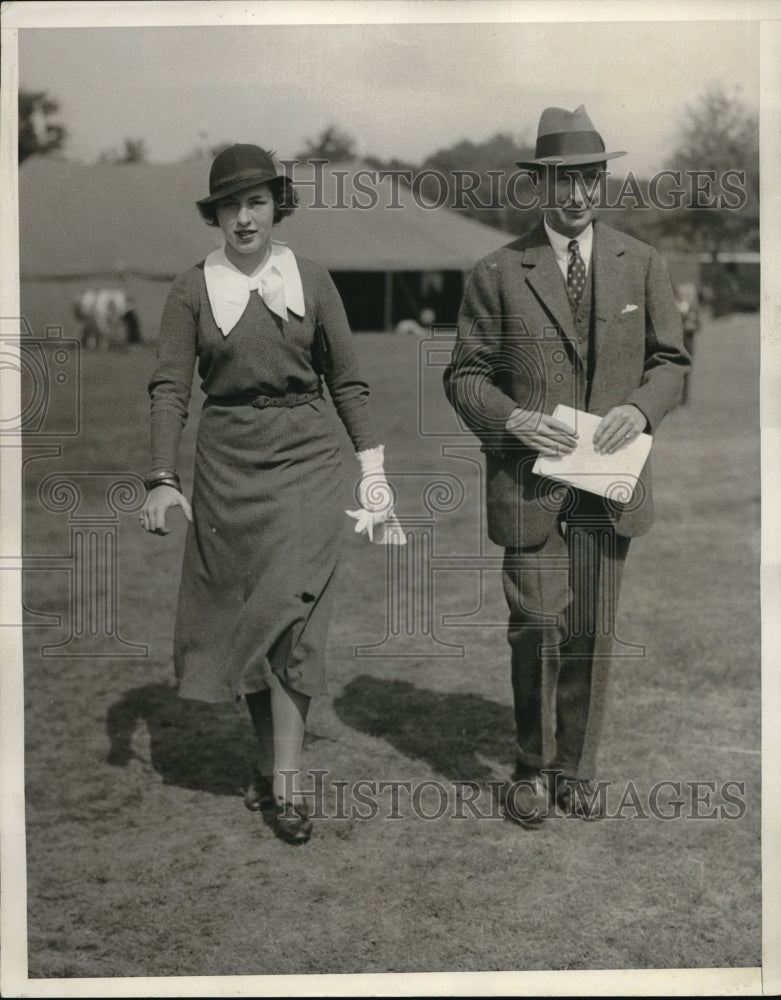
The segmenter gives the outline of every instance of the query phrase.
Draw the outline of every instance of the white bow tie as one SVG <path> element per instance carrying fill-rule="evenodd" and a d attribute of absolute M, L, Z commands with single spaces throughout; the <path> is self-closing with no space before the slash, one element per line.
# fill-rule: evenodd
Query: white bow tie
<path fill-rule="evenodd" d="M 214 318 L 225 338 L 238 322 L 246 308 L 251 292 L 256 290 L 270 310 L 284 321 L 288 321 L 288 310 L 302 318 L 306 314 L 302 283 L 295 256 L 290 249 L 279 244 L 272 244 L 271 256 L 255 274 L 245 275 L 229 261 L 222 247 L 210 253 L 206 258 L 204 269 L 207 291 Z"/>
<path fill-rule="evenodd" d="M 263 269 L 261 273 L 249 279 L 249 291 L 257 290 L 270 310 L 280 317 L 284 321 L 288 320 L 288 311 L 284 278 L 276 265 L 272 264 Z"/>

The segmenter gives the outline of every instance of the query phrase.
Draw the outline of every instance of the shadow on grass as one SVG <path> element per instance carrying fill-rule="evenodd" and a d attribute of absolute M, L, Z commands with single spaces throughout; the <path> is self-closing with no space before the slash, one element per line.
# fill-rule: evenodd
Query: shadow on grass
<path fill-rule="evenodd" d="M 212 794 L 233 796 L 244 789 L 255 765 L 257 751 L 248 714 L 241 703 L 207 704 L 178 698 L 175 688 L 164 684 L 150 684 L 129 690 L 107 710 L 106 726 L 110 744 L 107 763 L 122 768 L 135 759 L 157 772 L 165 783 Z M 495 766 L 511 769 L 514 725 L 512 708 L 472 694 L 449 694 L 416 687 L 412 683 L 361 676 L 350 682 L 333 705 L 342 722 L 367 734 L 384 739 L 407 758 L 424 760 L 434 771 L 450 780 L 478 780 L 496 777 Z M 308 733 L 307 743 L 318 738 Z"/>
<path fill-rule="evenodd" d="M 362 675 L 348 683 L 340 696 L 334 700 L 334 707 L 340 719 L 352 728 L 385 740 L 406 757 L 423 760 L 437 773 L 450 780 L 477 780 L 498 777 L 488 762 L 511 768 L 514 762 L 513 749 L 515 725 L 512 708 L 472 694 L 443 693 L 417 687 L 408 682 Z"/>
<path fill-rule="evenodd" d="M 207 704 L 178 698 L 175 688 L 163 684 L 149 684 L 129 691 L 109 708 L 105 722 L 111 746 L 106 762 L 115 766 L 126 766 L 135 759 L 154 769 L 166 783 L 220 795 L 233 795 L 246 786 L 255 764 L 257 751 L 248 714 L 243 707 L 236 704 Z M 144 724 L 148 733 L 148 743 L 144 732 Z"/>

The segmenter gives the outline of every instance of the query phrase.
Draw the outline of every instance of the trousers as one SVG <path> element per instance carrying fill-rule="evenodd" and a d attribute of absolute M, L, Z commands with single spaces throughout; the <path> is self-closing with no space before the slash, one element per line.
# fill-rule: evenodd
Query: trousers
<path fill-rule="evenodd" d="M 511 674 L 515 715 L 518 764 L 527 769 L 555 768 L 570 778 L 593 779 L 605 709 L 610 662 L 623 566 L 630 539 L 617 535 L 599 500 L 572 490 L 573 498 L 556 529 L 540 546 L 506 549 L 503 566 L 503 586 L 509 610 L 508 640 L 511 648 Z"/>

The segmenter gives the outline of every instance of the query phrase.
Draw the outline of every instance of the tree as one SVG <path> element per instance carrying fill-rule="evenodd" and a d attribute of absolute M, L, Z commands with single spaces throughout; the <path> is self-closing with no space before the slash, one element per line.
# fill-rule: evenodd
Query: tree
<path fill-rule="evenodd" d="M 210 143 L 206 131 L 199 132 L 199 142 L 183 159 L 184 162 L 189 162 L 208 159 L 212 159 L 225 149 L 230 147 L 233 143 L 231 141 L 225 140 L 215 143 Z"/>
<path fill-rule="evenodd" d="M 334 124 L 325 128 L 315 140 L 307 140 L 303 150 L 295 155 L 299 160 L 317 159 L 324 159 L 332 162 L 356 160 L 357 156 L 354 138 Z"/>
<path fill-rule="evenodd" d="M 757 113 L 736 96 L 729 97 L 720 86 L 714 86 L 705 92 L 694 106 L 688 106 L 679 130 L 678 144 L 669 162 L 670 169 L 681 172 L 690 193 L 687 203 L 677 210 L 665 213 L 665 229 L 683 239 L 690 249 L 706 250 L 715 255 L 719 250 L 744 245 L 758 226 L 759 212 L 759 130 Z"/>
<path fill-rule="evenodd" d="M 61 124 L 51 121 L 50 116 L 59 112 L 59 104 L 44 91 L 29 91 L 20 89 L 18 93 L 18 116 L 19 120 L 18 155 L 20 163 L 33 154 L 43 155 L 62 148 L 67 132 Z"/>
<path fill-rule="evenodd" d="M 534 146 L 523 137 L 518 138 L 506 133 L 497 133 L 480 143 L 463 140 L 450 147 L 436 151 L 423 160 L 423 170 L 434 170 L 447 180 L 447 204 L 485 224 L 518 234 L 528 231 L 540 215 L 537 209 L 519 209 L 518 204 L 528 202 L 530 197 L 528 182 L 520 177 L 516 161 L 534 157 Z M 421 192 L 435 201 L 442 198 L 439 181 L 433 178 L 421 185 Z M 467 173 L 479 174 L 479 183 L 475 183 L 472 193 L 473 180 Z"/>

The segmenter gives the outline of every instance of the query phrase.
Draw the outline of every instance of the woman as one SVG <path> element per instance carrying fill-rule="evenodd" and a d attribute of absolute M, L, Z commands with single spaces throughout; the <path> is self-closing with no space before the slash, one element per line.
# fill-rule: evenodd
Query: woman
<path fill-rule="evenodd" d="M 355 448 L 362 470 L 356 528 L 378 541 L 402 541 L 383 471 L 383 451 L 370 416 L 368 386 L 360 377 L 342 302 L 325 268 L 272 241 L 272 228 L 295 208 L 291 180 L 278 173 L 269 154 L 255 145 L 237 144 L 218 154 L 211 167 L 209 196 L 196 203 L 206 223 L 220 227 L 226 244 L 175 280 L 163 312 L 156 369 L 149 384 L 152 406 L 152 471 L 141 519 L 146 531 L 165 535 L 167 510 L 180 506 L 190 522 L 186 539 L 174 637 L 174 659 L 181 697 L 217 702 L 245 696 L 259 744 L 259 764 L 245 800 L 248 807 L 273 814 L 279 835 L 296 844 L 310 839 L 311 821 L 299 794 L 299 761 L 310 698 L 325 690 L 324 648 L 343 524 L 340 450 L 322 389 L 321 374 Z M 175 472 L 178 444 L 186 417 L 195 360 L 206 397 L 198 430 L 192 509 L 183 495 Z"/>

